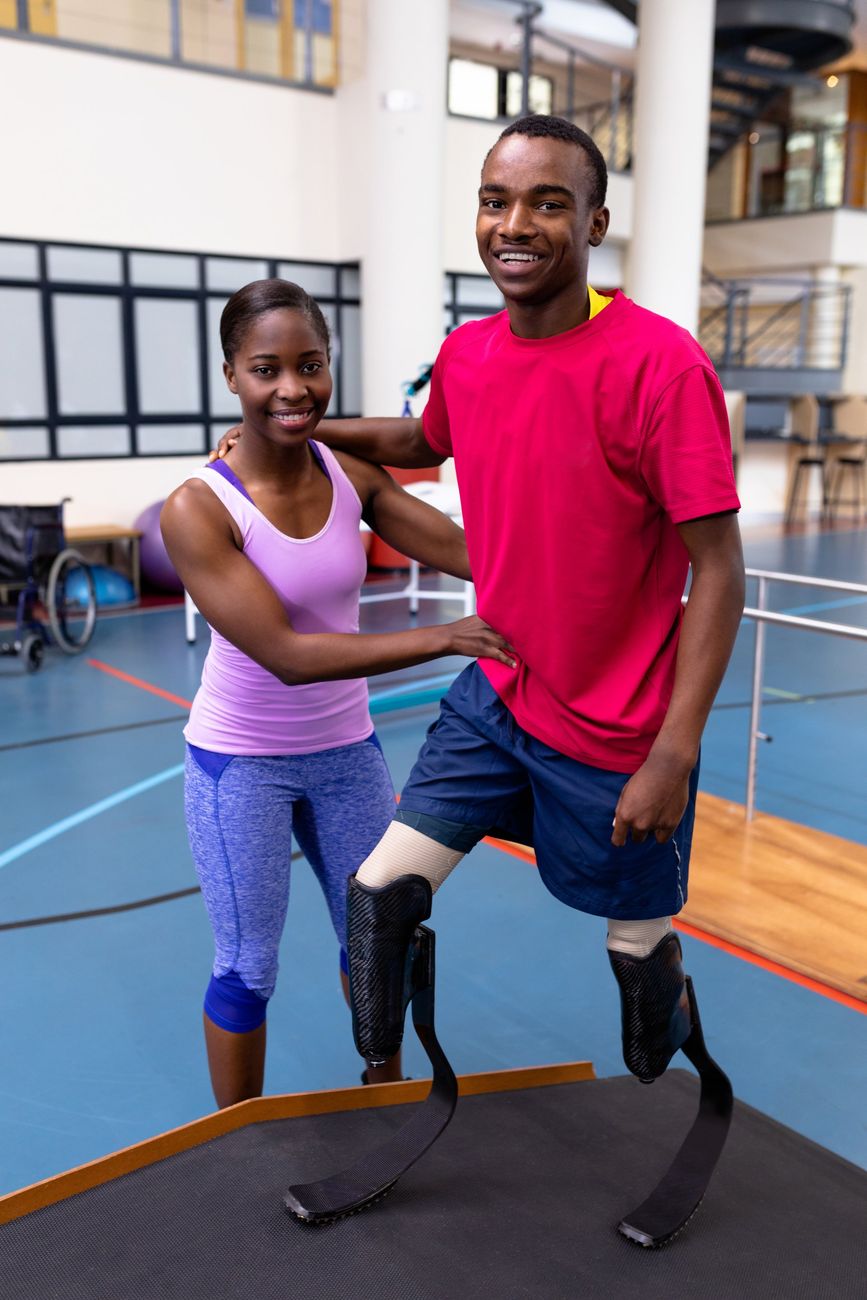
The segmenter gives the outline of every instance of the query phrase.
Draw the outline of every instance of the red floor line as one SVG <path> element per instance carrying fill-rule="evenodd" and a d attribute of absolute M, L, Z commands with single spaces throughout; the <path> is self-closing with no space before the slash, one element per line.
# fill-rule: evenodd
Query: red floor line
<path fill-rule="evenodd" d="M 191 700 L 186 699 L 124 672 L 99 660 L 90 658 L 86 662 L 96 669 L 145 691 L 185 708 L 190 708 L 192 704 Z"/>
<path fill-rule="evenodd" d="M 674 928 L 689 936 L 796 984 L 806 988 L 861 1014 L 867 1014 L 867 1003 L 839 990 L 733 943 L 713 935 L 675 917 L 673 922 Z M 524 861 L 535 864 L 535 858 L 527 848 L 490 837 L 485 842 Z"/>

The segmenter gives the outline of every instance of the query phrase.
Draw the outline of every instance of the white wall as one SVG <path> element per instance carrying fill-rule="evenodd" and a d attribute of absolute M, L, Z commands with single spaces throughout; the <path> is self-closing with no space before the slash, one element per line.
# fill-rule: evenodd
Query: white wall
<path fill-rule="evenodd" d="M 800 273 L 810 267 L 867 265 L 867 213 L 848 210 L 835 211 L 720 223 L 706 228 L 704 243 L 704 265 L 718 276 L 789 275 Z"/>
<path fill-rule="evenodd" d="M 338 204 L 334 193 L 338 111 L 334 97 L 243 80 L 10 39 L 0 39 L 0 119 L 3 123 L 3 188 L 0 235 L 240 254 L 293 255 L 329 260 L 341 257 Z"/>
<path fill-rule="evenodd" d="M 0 119 L 15 128 L 4 131 L 3 188 L 0 224 L 1 235 L 199 251 L 336 260 L 344 258 L 336 184 L 337 104 L 334 97 L 35 43 L 0 39 Z M 7 501 L 46 502 L 72 496 L 66 517 L 71 525 L 112 522 L 128 526 L 146 505 L 167 495 L 201 458 L 137 458 L 133 459 L 0 464 L 0 498 Z"/>
<path fill-rule="evenodd" d="M 0 464 L 0 501 L 32 504 L 55 504 L 67 496 L 71 498 L 64 511 L 65 524 L 70 527 L 107 523 L 130 526 L 147 505 L 164 499 L 197 468 L 203 464 L 203 457 L 144 457 L 127 460 L 44 461 Z"/>

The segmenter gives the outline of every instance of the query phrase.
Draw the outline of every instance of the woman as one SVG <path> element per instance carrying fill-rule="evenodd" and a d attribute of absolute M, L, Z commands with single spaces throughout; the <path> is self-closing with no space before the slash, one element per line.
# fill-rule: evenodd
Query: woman
<path fill-rule="evenodd" d="M 445 625 L 377 635 L 358 635 L 358 600 L 367 565 L 358 530 L 361 518 L 394 547 L 439 570 L 469 578 L 463 533 L 444 516 L 401 490 L 383 470 L 311 441 L 331 398 L 328 329 L 319 307 L 302 289 L 283 280 L 264 280 L 248 285 L 229 300 L 220 319 L 226 381 L 241 402 L 243 436 L 227 457 L 197 472 L 168 499 L 162 513 L 162 531 L 173 563 L 213 634 L 188 726 L 185 795 L 190 842 L 215 938 L 216 955 L 203 1013 L 211 1082 L 219 1107 L 262 1094 L 267 1002 L 275 987 L 278 948 L 288 904 L 291 832 L 319 879 L 339 941 L 345 943 L 345 883 L 382 836 L 393 812 L 393 788 L 370 720 L 365 677 L 449 655 L 490 657 L 514 666 L 508 645 L 476 616 Z M 365 1072 L 369 1082 L 401 1078 L 399 1058 Z"/>

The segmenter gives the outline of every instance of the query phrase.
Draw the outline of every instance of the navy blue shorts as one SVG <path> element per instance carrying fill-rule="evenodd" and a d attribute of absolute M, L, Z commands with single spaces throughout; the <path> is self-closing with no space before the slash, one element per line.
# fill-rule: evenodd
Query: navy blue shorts
<path fill-rule="evenodd" d="M 442 701 L 440 715 L 431 727 L 401 796 L 397 818 L 450 847 L 467 852 L 488 834 L 534 846 L 542 882 L 556 898 L 581 911 L 614 919 L 641 920 L 676 914 L 685 905 L 699 766 L 690 775 L 688 807 L 671 841 L 660 845 L 652 835 L 639 845 L 630 838 L 622 848 L 611 844 L 614 811 L 629 774 L 611 772 L 584 764 L 551 748 L 522 730 L 475 663 L 462 672 Z"/>

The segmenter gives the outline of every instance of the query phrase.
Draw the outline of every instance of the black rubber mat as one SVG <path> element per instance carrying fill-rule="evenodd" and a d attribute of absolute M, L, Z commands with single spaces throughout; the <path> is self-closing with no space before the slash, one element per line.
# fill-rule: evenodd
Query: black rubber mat
<path fill-rule="evenodd" d="M 863 1300 L 867 1295 L 867 1174 L 746 1106 L 737 1106 L 730 1139 L 704 1204 L 681 1236 L 661 1251 L 645 1251 L 619 1237 L 614 1226 L 652 1187 L 692 1119 L 698 1085 L 687 1072 L 671 1071 L 649 1089 L 623 1078 L 464 1098 L 443 1138 L 382 1203 L 359 1215 L 320 1229 L 297 1224 L 281 1207 L 284 1186 L 335 1171 L 407 1118 L 407 1106 L 256 1124 L 0 1228 L 0 1294 L 7 1300 L 416 1300 L 695 1300 Z"/>

